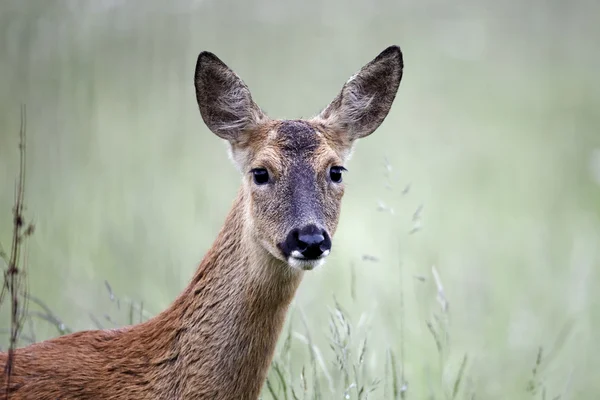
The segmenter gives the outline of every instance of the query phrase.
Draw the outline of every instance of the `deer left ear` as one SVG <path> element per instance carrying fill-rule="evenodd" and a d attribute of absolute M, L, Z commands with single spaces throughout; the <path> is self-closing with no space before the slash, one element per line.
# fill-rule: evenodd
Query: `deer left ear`
<path fill-rule="evenodd" d="M 316 119 L 340 134 L 348 135 L 350 142 L 369 135 L 379 127 L 388 114 L 397 92 L 403 73 L 403 57 L 399 46 L 390 46 L 381 53 L 347 81 L 338 95 L 319 115 Z"/>

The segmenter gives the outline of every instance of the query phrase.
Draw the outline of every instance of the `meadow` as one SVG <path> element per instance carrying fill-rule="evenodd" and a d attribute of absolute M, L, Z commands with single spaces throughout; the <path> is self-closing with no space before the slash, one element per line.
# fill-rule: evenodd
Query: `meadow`
<path fill-rule="evenodd" d="M 335 96 L 348 76 L 390 44 L 398 44 L 404 52 L 405 74 L 392 110 L 379 130 L 359 143 L 348 166 L 341 219 L 330 258 L 322 268 L 306 274 L 290 311 L 262 397 L 268 399 L 597 399 L 600 392 L 600 351 L 595 333 L 600 332 L 600 96 L 599 5 L 583 0 L 571 2 L 415 1 L 364 1 L 178 0 L 172 2 L 78 1 L 0 0 L 0 243 L 7 251 L 11 236 L 15 181 L 19 168 L 20 105 L 27 107 L 27 179 L 25 216 L 36 225 L 26 250 L 29 319 L 19 345 L 73 331 L 121 326 L 149 318 L 167 307 L 187 283 L 221 226 L 241 180 L 221 141 L 206 129 L 198 112 L 192 78 L 197 54 L 204 49 L 216 53 L 246 81 L 257 103 L 275 118 L 296 118 L 313 116 Z M 10 314 L 6 301 L 0 308 L 0 347 L 6 348 Z"/>

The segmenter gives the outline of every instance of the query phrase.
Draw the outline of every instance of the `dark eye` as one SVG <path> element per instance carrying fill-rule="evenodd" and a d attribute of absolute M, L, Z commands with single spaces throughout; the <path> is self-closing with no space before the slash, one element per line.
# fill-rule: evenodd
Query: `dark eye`
<path fill-rule="evenodd" d="M 331 181 L 337 183 L 341 183 L 342 179 L 342 172 L 346 170 L 344 167 L 334 166 L 330 168 L 330 177 Z"/>
<path fill-rule="evenodd" d="M 256 168 L 251 171 L 252 175 L 253 173 L 254 182 L 258 185 L 263 185 L 269 182 L 269 175 L 267 170 L 263 168 Z"/>

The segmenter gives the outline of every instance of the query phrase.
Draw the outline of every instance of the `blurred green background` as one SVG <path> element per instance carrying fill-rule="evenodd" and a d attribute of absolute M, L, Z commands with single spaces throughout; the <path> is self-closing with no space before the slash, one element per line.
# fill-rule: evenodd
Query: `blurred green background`
<path fill-rule="evenodd" d="M 367 1 L 182 0 L 174 1 L 0 0 L 0 241 L 6 250 L 10 242 L 21 103 L 27 106 L 28 156 L 26 215 L 37 225 L 28 247 L 28 291 L 45 302 L 74 331 L 97 327 L 90 313 L 107 327 L 127 322 L 126 311 L 116 309 L 103 282 L 107 280 L 116 294 L 140 302 L 151 316 L 163 310 L 183 288 L 219 230 L 241 180 L 227 156 L 225 145 L 204 126 L 197 108 L 192 79 L 197 53 L 210 49 L 245 79 L 259 105 L 273 118 L 311 117 L 330 101 L 349 77 L 391 43 L 401 45 L 405 62 L 404 77 L 391 113 L 377 132 L 360 142 L 348 166 L 346 195 L 332 255 L 324 267 L 306 275 L 289 316 L 292 329 L 305 335 L 302 314 L 327 369 L 335 370 L 329 321 L 335 297 L 355 327 L 354 359 L 362 336 L 369 339 L 364 365 L 369 378 L 383 381 L 369 398 L 391 398 L 387 354 L 396 354 L 397 372 L 407 383 L 406 398 L 450 398 L 463 355 L 469 355 L 457 398 L 506 399 L 532 398 L 595 399 L 600 394 L 598 333 L 600 329 L 600 87 L 600 3 L 591 0 L 567 1 Z M 299 334 L 294 336 L 290 378 L 298 385 L 301 366 L 311 363 Z M 428 324 L 438 324 L 443 317 L 448 341 L 441 356 Z M 58 335 L 51 324 L 35 320 L 36 341 Z M 449 310 L 441 313 L 432 266 L 438 271 Z M 0 330 L 8 326 L 8 305 L 0 309 Z M 543 356 L 535 378 L 532 372 L 541 346 Z M 342 394 L 324 389 L 324 398 L 342 398 Z M 532 378 L 539 391 L 527 389 Z"/>

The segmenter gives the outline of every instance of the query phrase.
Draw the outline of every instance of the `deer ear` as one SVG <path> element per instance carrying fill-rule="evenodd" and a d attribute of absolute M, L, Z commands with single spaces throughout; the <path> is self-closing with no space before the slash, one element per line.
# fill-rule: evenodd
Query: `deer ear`
<path fill-rule="evenodd" d="M 340 134 L 347 134 L 350 142 L 369 135 L 377 129 L 387 116 L 396 95 L 403 74 L 403 57 L 399 46 L 390 46 L 381 53 L 347 81 L 338 95 L 316 118 Z"/>
<path fill-rule="evenodd" d="M 249 90 L 245 83 L 224 63 L 212 53 L 205 51 L 199 54 L 196 66 L 194 80 L 198 105 L 202 118 L 209 129 L 218 136 L 234 144 L 242 140 L 243 133 L 251 129 L 267 118 L 260 108 L 254 103 Z"/>

